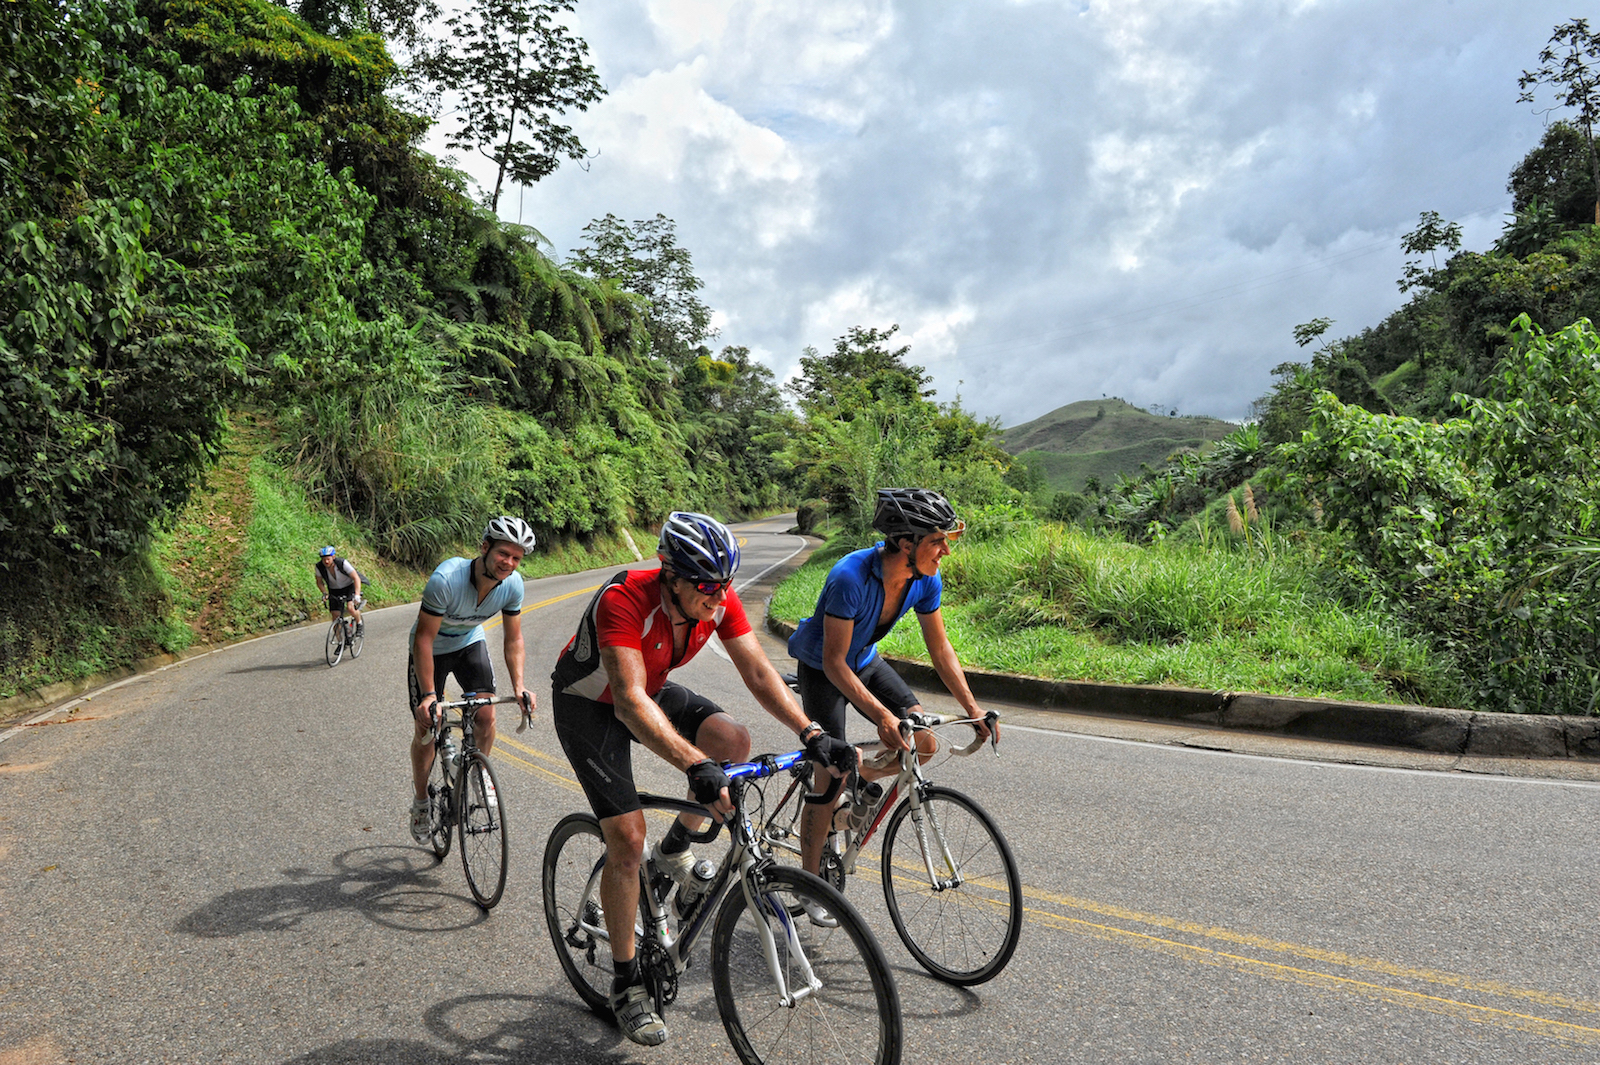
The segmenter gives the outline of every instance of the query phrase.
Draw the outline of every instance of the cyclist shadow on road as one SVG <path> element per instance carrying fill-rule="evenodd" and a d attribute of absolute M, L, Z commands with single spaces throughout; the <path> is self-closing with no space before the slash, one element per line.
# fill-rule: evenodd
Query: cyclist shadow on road
<path fill-rule="evenodd" d="M 244 674 L 267 671 L 328 672 L 328 667 L 322 659 L 299 662 L 291 662 L 271 663 L 238 668 L 227 671 L 229 675 Z"/>
<path fill-rule="evenodd" d="M 568 1065 L 617 1065 L 638 1060 L 638 1048 L 579 1003 L 542 995 L 486 994 L 448 999 L 428 1009 L 423 1022 L 440 1043 L 395 1039 L 345 1040 L 286 1061 L 283 1065 L 441 1065 L 466 1061 L 512 1065 L 558 1062 Z"/>
<path fill-rule="evenodd" d="M 175 932 L 203 938 L 225 938 L 256 932 L 293 931 L 309 919 L 329 913 L 352 912 L 381 925 L 403 931 L 422 932 L 454 931 L 481 923 L 488 917 L 466 894 L 442 889 L 441 863 L 420 847 L 374 846 L 348 850 L 334 857 L 332 872 L 321 873 L 302 867 L 283 869 L 284 883 L 228 891 L 181 918 L 174 927 Z"/>

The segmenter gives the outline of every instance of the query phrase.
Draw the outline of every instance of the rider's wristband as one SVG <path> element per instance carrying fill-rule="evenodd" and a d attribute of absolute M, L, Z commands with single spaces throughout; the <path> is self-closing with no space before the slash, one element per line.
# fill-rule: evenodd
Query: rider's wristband
<path fill-rule="evenodd" d="M 813 731 L 819 734 L 827 731 L 817 721 L 810 721 L 801 731 L 798 737 L 803 744 L 807 743 Z"/>
<path fill-rule="evenodd" d="M 419 703 L 422 698 L 430 696 L 435 696 L 437 699 L 437 693 L 433 689 L 419 694 Z"/>

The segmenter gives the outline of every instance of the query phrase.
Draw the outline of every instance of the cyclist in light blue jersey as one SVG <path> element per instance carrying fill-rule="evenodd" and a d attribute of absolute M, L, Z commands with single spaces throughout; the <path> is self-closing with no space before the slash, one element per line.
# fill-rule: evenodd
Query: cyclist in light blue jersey
<path fill-rule="evenodd" d="M 428 843 L 430 829 L 427 784 L 435 753 L 432 733 L 436 704 L 442 697 L 446 678 L 453 674 L 464 696 L 495 693 L 496 683 L 482 624 L 498 614 L 503 618 L 503 654 L 513 690 L 518 695 L 524 714 L 531 714 L 537 702 L 523 684 L 524 646 L 520 616 L 523 605 L 523 581 L 515 570 L 535 542 L 533 530 L 519 517 L 503 516 L 491 520 L 484 531 L 479 558 L 450 558 L 439 564 L 427 582 L 411 634 L 407 676 L 414 730 L 410 748 L 414 788 L 410 822 L 411 835 L 419 843 Z M 486 705 L 475 713 L 476 746 L 487 755 L 495 740 L 494 707 Z"/>

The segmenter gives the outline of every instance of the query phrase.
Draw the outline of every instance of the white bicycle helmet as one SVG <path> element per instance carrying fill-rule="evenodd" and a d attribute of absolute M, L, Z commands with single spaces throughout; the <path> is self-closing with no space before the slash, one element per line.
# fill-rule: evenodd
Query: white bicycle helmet
<path fill-rule="evenodd" d="M 519 517 L 511 516 L 501 516 L 493 519 L 486 526 L 482 539 L 488 542 L 504 541 L 518 545 L 525 551 L 531 551 L 535 545 L 535 535 L 528 523 Z"/>

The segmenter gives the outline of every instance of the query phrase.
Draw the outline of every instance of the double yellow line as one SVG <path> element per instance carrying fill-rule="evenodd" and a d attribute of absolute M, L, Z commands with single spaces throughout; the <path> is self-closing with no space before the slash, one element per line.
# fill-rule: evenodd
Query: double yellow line
<path fill-rule="evenodd" d="M 1600 1003 L 1537 989 L 1298 944 L 1024 886 L 1024 918 L 1034 927 L 1080 935 L 1139 949 L 1156 951 L 1196 963 L 1227 968 L 1249 975 L 1357 997 L 1587 1046 L 1600 1046 Z M 565 759 L 501 736 L 495 755 L 570 792 L 581 792 Z M 537 609 L 598 589 L 598 585 L 546 599 L 526 609 Z M 1435 992 L 1447 990 L 1501 1001 L 1490 1006 Z M 1516 1003 L 1576 1018 L 1569 1020 L 1523 1012 Z M 921 878 L 921 868 L 907 863 L 908 874 Z M 1394 986 L 1398 982 L 1420 985 L 1428 991 Z M 1315 968 L 1276 959 L 1294 959 L 1319 966 Z M 507 753 L 506 745 L 528 757 Z"/>

